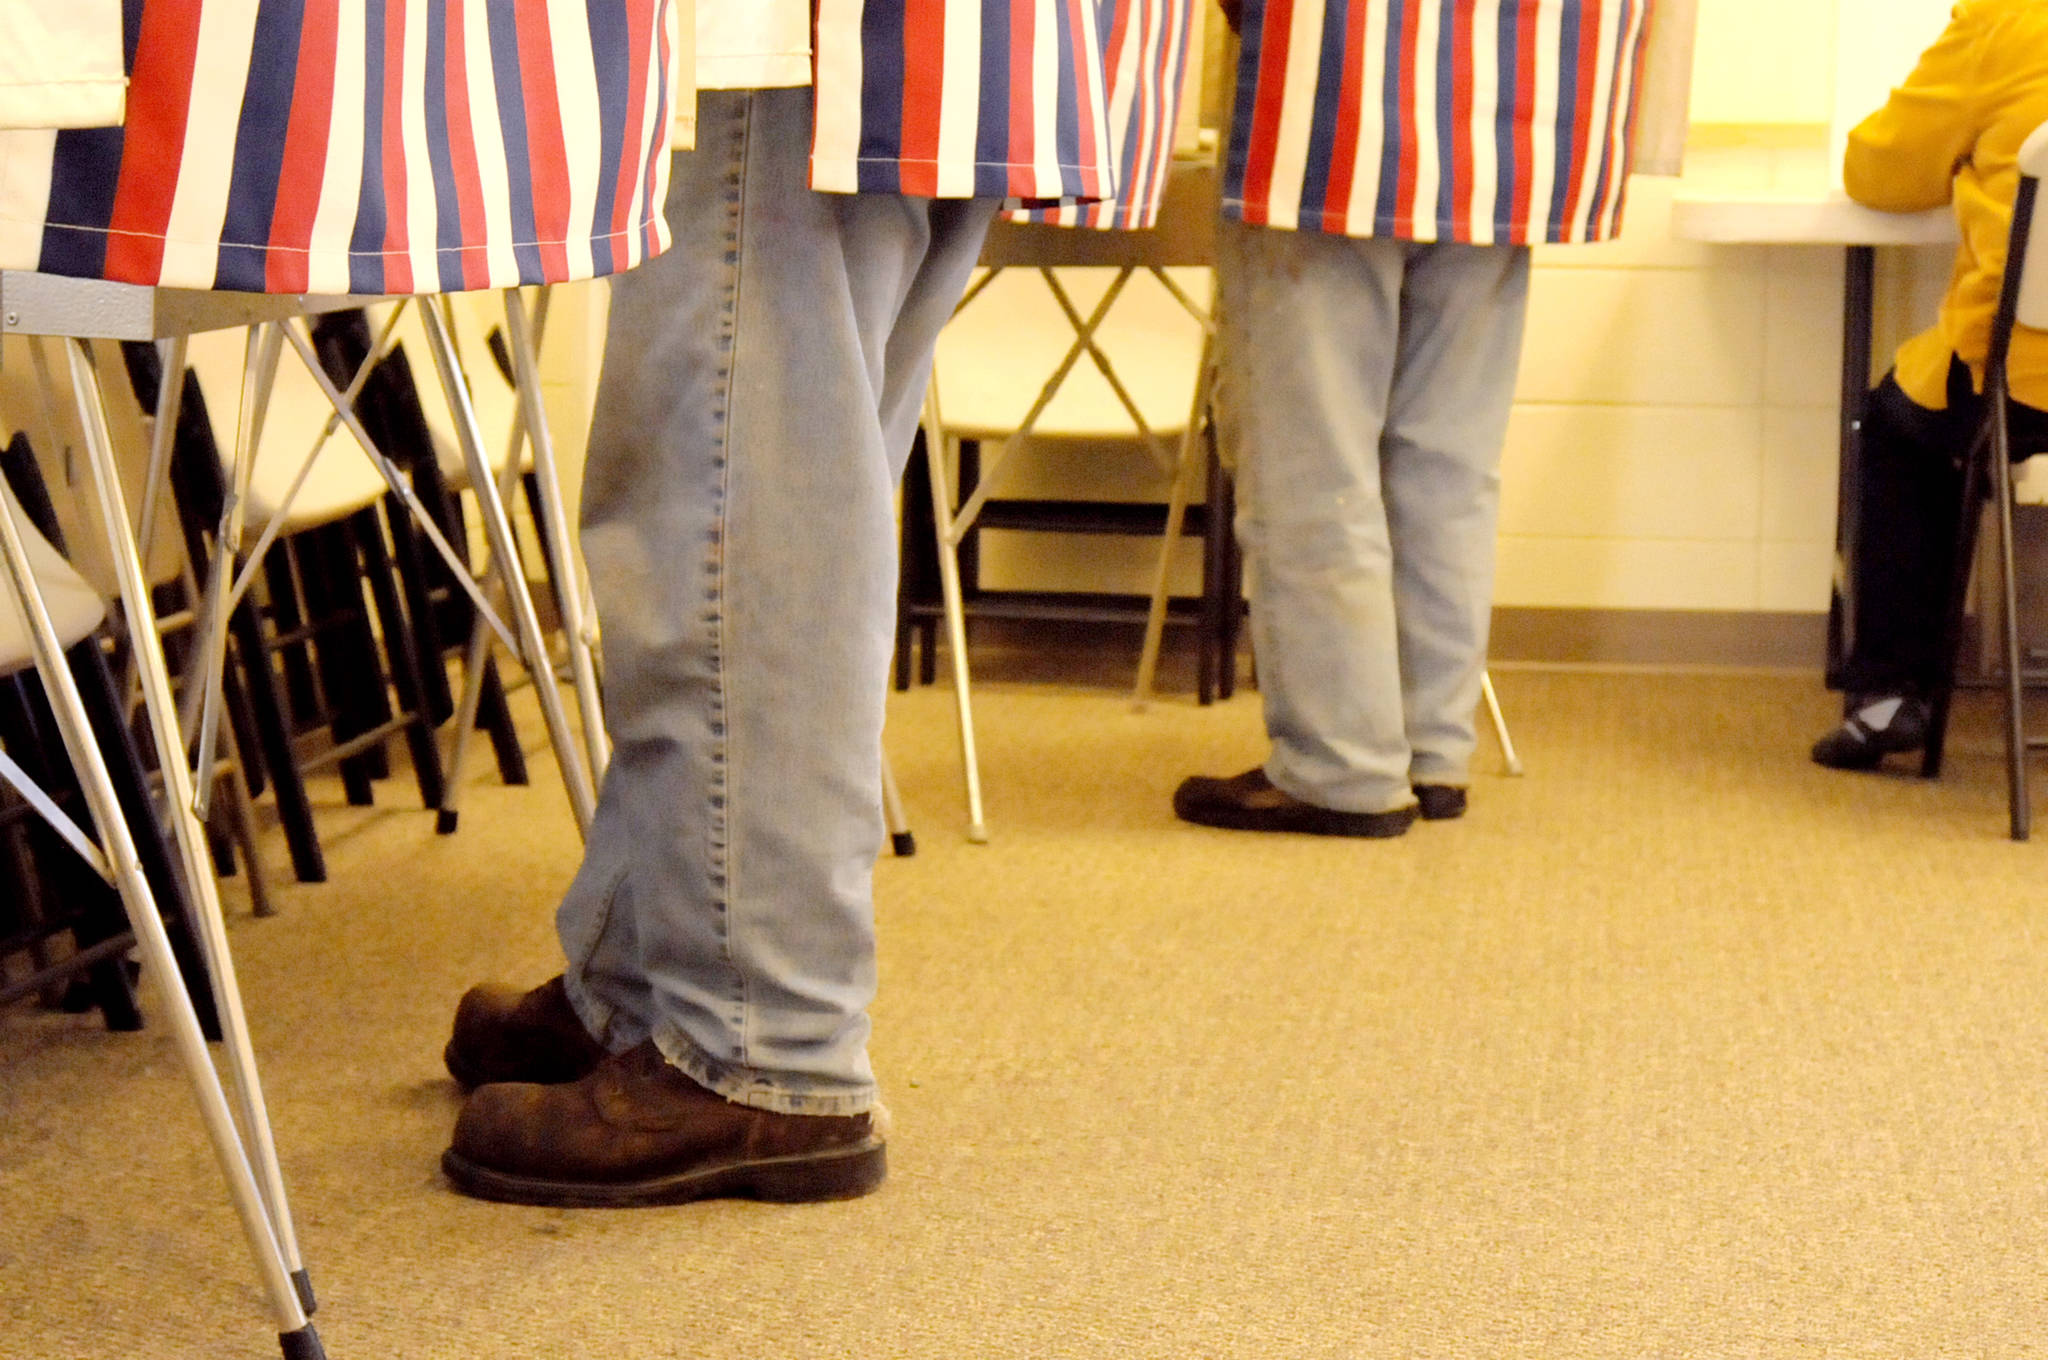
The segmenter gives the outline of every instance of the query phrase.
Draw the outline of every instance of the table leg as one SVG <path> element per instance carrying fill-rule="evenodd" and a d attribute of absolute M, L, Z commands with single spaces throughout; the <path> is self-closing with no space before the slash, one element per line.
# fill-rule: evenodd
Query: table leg
<path fill-rule="evenodd" d="M 1845 253 L 1841 385 L 1839 409 L 1838 510 L 1835 556 L 1837 565 L 1828 625 L 1826 683 L 1839 688 L 1842 668 L 1853 645 L 1853 574 L 1844 568 L 1853 558 L 1860 528 L 1856 514 L 1860 477 L 1861 423 L 1871 375 L 1875 247 L 1868 245 L 1849 245 Z"/>

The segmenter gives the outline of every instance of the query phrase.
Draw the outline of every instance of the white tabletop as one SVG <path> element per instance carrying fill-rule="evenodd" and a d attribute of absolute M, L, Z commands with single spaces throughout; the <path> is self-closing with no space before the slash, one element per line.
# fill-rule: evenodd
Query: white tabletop
<path fill-rule="evenodd" d="M 1857 205 L 1841 190 L 1824 142 L 1811 145 L 1718 146 L 1688 150 L 1686 169 L 1673 196 L 1671 230 L 1679 238 L 1718 243 L 1880 245 L 1934 245 L 1954 243 L 1957 235 L 1952 213 L 1946 208 L 1918 213 L 1887 213 Z"/>

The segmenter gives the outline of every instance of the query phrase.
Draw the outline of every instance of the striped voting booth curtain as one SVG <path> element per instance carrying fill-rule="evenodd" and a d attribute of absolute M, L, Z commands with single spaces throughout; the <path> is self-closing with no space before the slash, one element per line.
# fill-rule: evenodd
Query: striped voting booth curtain
<path fill-rule="evenodd" d="M 1113 196 L 1093 201 L 1021 209 L 1011 214 L 1014 219 L 1100 229 L 1148 229 L 1154 226 L 1173 153 L 1189 62 L 1200 63 L 1201 53 L 1188 50 L 1201 40 L 1193 0 L 1102 0 L 1103 63 L 1108 83 L 1109 156 L 1115 169 Z"/>
<path fill-rule="evenodd" d="M 1619 232 L 1634 133 L 1637 77 L 1650 0 L 1246 0 L 1236 110 L 1226 168 L 1225 211 L 1254 224 L 1413 240 L 1511 244 L 1601 241 Z"/>
<path fill-rule="evenodd" d="M 671 0 L 124 0 L 127 113 L 122 127 L 0 133 L 0 267 L 159 286 L 258 292 L 393 294 L 443 292 L 573 280 L 618 272 L 665 248 Z"/>
<path fill-rule="evenodd" d="M 1125 0 L 814 0 L 816 125 L 811 162 L 811 186 L 821 191 L 883 193 L 945 198 L 975 196 L 1046 202 L 1104 197 L 1113 187 L 1107 93 L 1102 73 L 1102 19 Z"/>

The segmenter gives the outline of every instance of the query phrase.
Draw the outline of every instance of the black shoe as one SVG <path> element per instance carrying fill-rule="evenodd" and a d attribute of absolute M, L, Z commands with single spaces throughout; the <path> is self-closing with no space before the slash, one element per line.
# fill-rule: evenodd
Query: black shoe
<path fill-rule="evenodd" d="M 1925 743 L 1930 719 L 1925 701 L 1893 694 L 1889 696 L 1863 696 L 1853 701 L 1842 723 L 1815 743 L 1810 754 L 1813 762 L 1836 770 L 1875 770 L 1887 754 L 1919 750 Z M 1878 720 L 1886 703 L 1896 700 L 1898 705 L 1878 726 Z"/>
<path fill-rule="evenodd" d="M 1413 790 L 1417 798 L 1420 815 L 1424 820 L 1448 820 L 1462 817 L 1467 809 L 1467 791 L 1464 787 L 1438 784 L 1416 784 Z"/>
<path fill-rule="evenodd" d="M 1182 783 L 1173 797 L 1176 816 L 1195 824 L 1226 829 L 1377 838 L 1389 838 L 1403 834 L 1418 816 L 1415 805 L 1383 812 L 1348 812 L 1317 806 L 1295 798 L 1274 787 L 1259 767 L 1232 778 L 1192 777 Z"/>

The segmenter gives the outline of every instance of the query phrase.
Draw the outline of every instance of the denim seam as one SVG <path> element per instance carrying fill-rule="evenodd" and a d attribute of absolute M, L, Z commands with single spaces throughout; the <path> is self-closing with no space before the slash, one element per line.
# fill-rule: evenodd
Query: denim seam
<path fill-rule="evenodd" d="M 727 657 L 726 568 L 732 494 L 732 394 L 737 355 L 737 312 L 745 225 L 746 165 L 755 103 L 743 97 L 728 148 L 724 243 L 727 268 L 720 313 L 722 363 L 713 418 L 718 427 L 716 539 L 711 546 L 712 665 L 715 678 L 711 700 L 713 741 L 708 870 L 718 916 L 720 940 L 732 984 L 731 1009 L 726 1020 L 736 1039 L 737 1058 L 744 1064 L 749 1052 L 747 981 L 733 954 L 732 931 L 734 861 L 731 738 L 726 699 L 728 686 Z"/>

